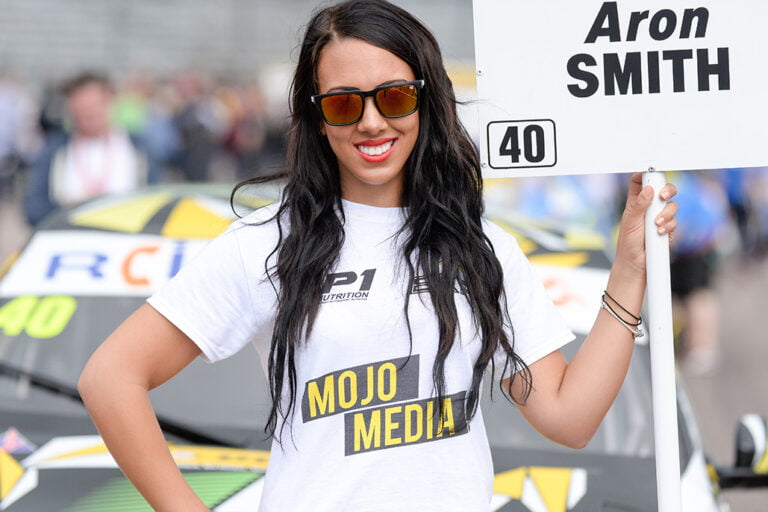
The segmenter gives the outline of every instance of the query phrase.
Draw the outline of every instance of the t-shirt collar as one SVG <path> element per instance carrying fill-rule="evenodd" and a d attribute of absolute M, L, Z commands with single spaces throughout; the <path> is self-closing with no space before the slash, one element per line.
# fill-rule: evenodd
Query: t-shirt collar
<path fill-rule="evenodd" d="M 354 202 L 344 199 L 341 200 L 345 216 L 348 217 L 365 221 L 399 226 L 402 225 L 408 210 L 402 207 L 378 207 Z"/>

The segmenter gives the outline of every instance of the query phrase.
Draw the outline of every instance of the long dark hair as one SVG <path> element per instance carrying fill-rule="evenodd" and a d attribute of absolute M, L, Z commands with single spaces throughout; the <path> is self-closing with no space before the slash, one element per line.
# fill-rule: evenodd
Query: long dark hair
<path fill-rule="evenodd" d="M 337 158 L 319 129 L 322 121 L 309 96 L 318 93 L 316 74 L 322 48 L 334 38 L 356 38 L 386 50 L 408 63 L 417 79 L 425 79 L 426 84 L 419 110 L 419 136 L 405 167 L 401 204 L 409 208 L 401 231 L 403 259 L 410 283 L 418 275 L 428 287 L 439 325 L 439 344 L 433 369 L 434 389 L 439 398 L 445 391 L 444 364 L 456 338 L 458 321 L 454 294 L 457 284 L 466 295 L 483 346 L 474 365 L 472 383 L 465 400 L 466 418 L 471 418 L 478 407 L 482 376 L 489 365 L 495 371 L 493 357 L 498 349 L 507 354 L 503 372 L 509 369 L 524 380 L 524 392 L 513 401 L 524 401 L 530 391 L 530 371 L 513 349 L 513 341 L 506 336 L 504 325 L 513 333 L 506 310 L 502 271 L 489 239 L 484 235 L 481 220 L 483 211 L 482 182 L 478 157 L 470 139 L 457 117 L 455 94 L 442 62 L 440 49 L 432 33 L 406 11 L 383 0 L 350 0 L 318 11 L 307 26 L 290 92 L 291 124 L 288 134 L 286 169 L 270 176 L 253 178 L 238 184 L 233 192 L 246 185 L 282 178 L 287 180 L 276 218 L 280 234 L 275 267 L 266 270 L 279 280 L 279 297 L 268 365 L 272 407 L 266 430 L 274 435 L 279 417 L 286 418 L 292 413 L 297 393 L 295 352 L 309 335 L 320 304 L 322 284 L 337 262 L 344 239 L 344 220 Z M 404 307 L 407 319 L 409 299 L 407 292 Z M 281 400 L 287 386 L 288 401 Z"/>

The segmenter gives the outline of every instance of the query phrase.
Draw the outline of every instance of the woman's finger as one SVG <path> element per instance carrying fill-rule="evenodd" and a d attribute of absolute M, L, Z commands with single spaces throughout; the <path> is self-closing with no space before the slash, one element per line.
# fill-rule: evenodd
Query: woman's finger
<path fill-rule="evenodd" d="M 666 204 L 655 218 L 655 222 L 657 226 L 661 226 L 671 219 L 675 218 L 679 207 L 677 203 L 673 201 L 671 201 Z"/>
<path fill-rule="evenodd" d="M 673 197 L 677 194 L 677 189 L 675 185 L 668 182 L 660 191 L 659 196 L 662 200 L 667 201 Z"/>
<path fill-rule="evenodd" d="M 659 226 L 657 230 L 659 234 L 663 234 L 667 233 L 671 235 L 676 230 L 677 226 L 677 219 L 673 219 L 667 222 L 666 222 Z"/>
<path fill-rule="evenodd" d="M 645 212 L 652 202 L 653 196 L 653 188 L 650 186 L 641 187 L 630 187 L 630 192 L 627 199 L 627 205 L 625 209 L 625 215 L 627 220 L 640 222 Z"/>

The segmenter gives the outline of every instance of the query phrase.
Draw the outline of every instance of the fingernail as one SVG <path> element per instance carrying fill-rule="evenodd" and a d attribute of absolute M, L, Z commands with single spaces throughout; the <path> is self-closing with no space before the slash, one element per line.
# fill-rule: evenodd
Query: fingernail
<path fill-rule="evenodd" d="M 660 217 L 656 220 L 656 224 L 660 226 L 665 223 L 666 220 L 662 217 Z"/>
<path fill-rule="evenodd" d="M 643 195 L 647 200 L 647 198 L 651 198 L 653 193 L 653 189 L 651 186 L 647 186 L 643 191 Z"/>
<path fill-rule="evenodd" d="M 667 230 L 663 227 L 661 227 L 658 229 L 658 233 L 660 234 L 664 234 L 666 231 Z"/>

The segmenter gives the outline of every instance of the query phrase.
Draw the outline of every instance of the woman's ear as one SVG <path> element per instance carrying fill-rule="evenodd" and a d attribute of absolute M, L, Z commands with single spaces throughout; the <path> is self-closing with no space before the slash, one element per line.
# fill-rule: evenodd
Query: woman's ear
<path fill-rule="evenodd" d="M 321 120 L 320 133 L 324 136 L 326 136 L 326 132 L 325 123 L 322 121 Z"/>

